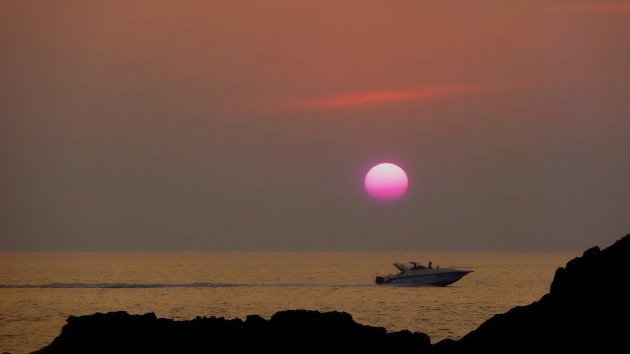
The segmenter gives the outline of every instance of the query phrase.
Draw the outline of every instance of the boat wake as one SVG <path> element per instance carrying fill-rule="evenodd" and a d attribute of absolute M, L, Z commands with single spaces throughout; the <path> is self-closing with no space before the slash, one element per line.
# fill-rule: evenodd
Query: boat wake
<path fill-rule="evenodd" d="M 230 287 L 249 286 L 246 284 L 219 283 L 197 282 L 199 283 L 57 283 L 35 284 L 0 284 L 0 288 L 9 289 L 132 289 L 155 288 L 223 288 Z"/>
<path fill-rule="evenodd" d="M 0 284 L 0 289 L 143 289 L 166 288 L 224 288 L 247 287 L 364 287 L 372 285 L 362 284 L 353 285 L 343 284 L 344 285 L 309 283 L 290 283 L 268 284 L 223 283 L 198 282 L 190 283 L 89 283 L 78 282 L 74 283 L 56 283 L 34 284 Z"/>

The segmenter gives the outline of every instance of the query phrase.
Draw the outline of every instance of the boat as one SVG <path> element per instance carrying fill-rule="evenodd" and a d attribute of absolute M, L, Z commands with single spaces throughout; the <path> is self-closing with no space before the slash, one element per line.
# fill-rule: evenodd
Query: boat
<path fill-rule="evenodd" d="M 472 272 L 472 270 L 466 270 L 462 269 L 433 267 L 430 261 L 427 268 L 418 262 L 412 261 L 407 263 L 399 262 L 395 262 L 394 265 L 400 272 L 397 274 L 393 274 L 381 276 L 377 276 L 375 280 L 376 284 L 412 286 L 447 286 L 459 280 L 467 274 Z"/>

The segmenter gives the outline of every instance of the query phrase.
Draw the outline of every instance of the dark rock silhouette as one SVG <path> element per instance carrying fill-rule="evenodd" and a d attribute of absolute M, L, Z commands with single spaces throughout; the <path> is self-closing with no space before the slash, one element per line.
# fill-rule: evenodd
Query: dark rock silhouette
<path fill-rule="evenodd" d="M 581 352 L 611 353 L 626 352 L 630 351 L 630 346 L 627 338 L 630 309 L 630 235 L 627 235 L 608 248 L 600 251 L 599 247 L 594 247 L 584 252 L 583 256 L 572 260 L 565 267 L 557 269 L 549 293 L 530 305 L 514 308 L 503 314 L 496 315 L 458 341 L 445 340 L 433 345 L 433 352 L 438 353 L 492 352 L 515 353 L 556 352 L 562 353 Z"/>
<path fill-rule="evenodd" d="M 587 250 L 582 257 L 571 260 L 566 267 L 557 270 L 549 293 L 530 305 L 517 307 L 503 314 L 496 315 L 458 341 L 444 340 L 432 346 L 426 334 L 404 331 L 388 333 L 384 328 L 366 326 L 356 323 L 348 313 L 295 310 L 278 312 L 268 321 L 256 315 L 247 316 L 247 320 L 199 317 L 190 321 L 176 321 L 156 318 L 154 314 L 130 315 L 125 312 L 116 312 L 69 318 L 60 335 L 50 345 L 35 353 L 216 353 L 253 351 L 280 353 L 367 352 L 464 353 L 494 353 L 581 352 L 614 353 L 628 352 L 630 348 L 625 337 L 630 319 L 630 293 L 628 289 L 630 274 L 630 234 L 600 252 L 598 246 Z"/>
<path fill-rule="evenodd" d="M 166 319 L 159 319 L 152 313 L 141 315 L 131 315 L 125 312 L 98 313 L 93 315 L 69 318 L 60 335 L 48 346 L 36 352 L 41 354 L 58 353 L 231 353 L 251 352 L 274 353 L 315 353 L 344 352 L 348 353 L 375 350 L 402 350 L 410 348 L 426 352 L 430 349 L 430 341 L 428 335 L 406 331 L 387 333 L 384 328 L 367 326 L 356 323 L 349 314 L 340 312 L 325 312 L 298 310 L 291 310 L 275 313 L 268 321 L 257 315 L 247 316 L 247 320 L 199 317 L 190 321 L 177 321 Z"/>

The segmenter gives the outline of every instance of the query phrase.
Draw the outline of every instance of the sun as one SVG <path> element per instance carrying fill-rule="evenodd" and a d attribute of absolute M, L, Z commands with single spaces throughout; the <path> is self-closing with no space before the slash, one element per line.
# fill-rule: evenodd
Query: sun
<path fill-rule="evenodd" d="M 375 165 L 369 170 L 365 177 L 364 185 L 366 190 L 370 196 L 377 200 L 387 202 L 397 200 L 404 196 L 408 188 L 408 177 L 404 170 L 398 166 L 394 164 L 386 162 Z"/>

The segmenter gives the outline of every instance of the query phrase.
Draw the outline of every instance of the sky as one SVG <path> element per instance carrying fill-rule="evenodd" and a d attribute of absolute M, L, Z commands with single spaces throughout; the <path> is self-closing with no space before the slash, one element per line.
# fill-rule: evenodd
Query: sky
<path fill-rule="evenodd" d="M 0 4 L 0 251 L 259 250 L 579 251 L 595 245 L 607 246 L 630 230 L 630 1 L 493 0 L 299 1 L 6 1 Z M 405 197 L 387 204 L 370 198 L 362 183 L 367 171 L 378 162 L 393 162 L 407 171 L 409 186 Z"/>

